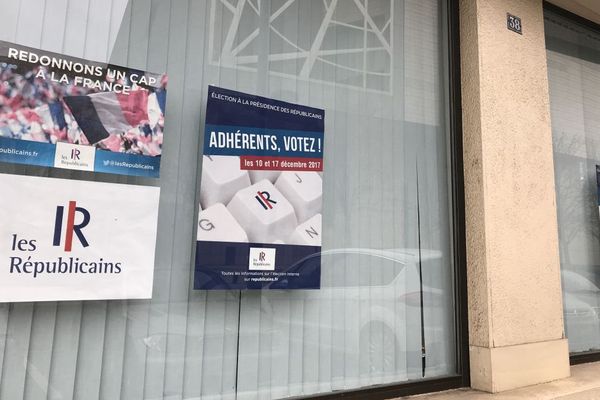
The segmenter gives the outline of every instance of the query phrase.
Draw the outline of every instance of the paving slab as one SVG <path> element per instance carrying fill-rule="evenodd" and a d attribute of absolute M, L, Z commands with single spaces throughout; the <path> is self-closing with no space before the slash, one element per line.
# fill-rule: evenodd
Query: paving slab
<path fill-rule="evenodd" d="M 526 399 L 529 400 L 600 400 L 600 362 L 579 365 L 571 367 L 571 377 L 560 380 L 513 390 L 495 394 L 486 393 L 469 389 L 461 389 L 431 394 L 405 397 L 400 398 L 406 400 L 520 400 Z"/>

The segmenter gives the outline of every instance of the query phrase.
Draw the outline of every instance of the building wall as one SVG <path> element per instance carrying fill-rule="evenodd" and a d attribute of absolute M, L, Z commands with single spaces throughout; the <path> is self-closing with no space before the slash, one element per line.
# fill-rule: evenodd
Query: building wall
<path fill-rule="evenodd" d="M 466 212 L 471 374 L 473 387 L 494 392 L 564 377 L 569 374 L 567 350 L 563 325 L 554 180 L 542 0 L 511 1 L 464 0 L 460 2 L 461 14 L 461 51 Z M 522 18 L 523 35 L 506 29 L 507 12 Z"/>

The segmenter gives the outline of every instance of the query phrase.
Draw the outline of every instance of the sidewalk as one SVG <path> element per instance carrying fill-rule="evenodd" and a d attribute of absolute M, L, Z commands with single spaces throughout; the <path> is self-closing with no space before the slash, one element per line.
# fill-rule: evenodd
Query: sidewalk
<path fill-rule="evenodd" d="M 497 394 L 489 394 L 468 389 L 462 389 L 432 394 L 404 397 L 400 399 L 411 400 L 518 400 L 522 399 L 533 400 L 548 400 L 552 399 L 567 400 L 596 400 L 600 399 L 600 363 L 596 363 L 584 364 L 571 367 L 571 377 L 566 379 L 505 392 Z"/>

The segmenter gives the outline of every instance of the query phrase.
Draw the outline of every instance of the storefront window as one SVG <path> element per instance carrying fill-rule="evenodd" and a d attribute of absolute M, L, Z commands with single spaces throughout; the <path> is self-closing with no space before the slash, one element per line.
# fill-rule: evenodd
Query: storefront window
<path fill-rule="evenodd" d="M 0 399 L 72 398 L 135 399 L 189 398 L 216 399 L 276 399 L 457 375 L 452 207 L 445 0 L 178 0 L 166 1 L 88 0 L 55 2 L 20 0 L 1 2 L 0 40 L 73 56 L 149 71 L 167 72 L 169 78 L 160 179 L 124 177 L 0 163 L 0 173 L 161 186 L 152 299 L 0 304 Z M 321 284 L 320 290 L 202 291 L 193 289 L 195 240 L 206 104 L 209 84 L 325 110 L 325 144 L 323 180 Z M 578 265 L 593 264 L 591 251 Z M 588 81 L 578 89 L 593 91 Z M 580 162 L 586 167 L 585 145 Z M 592 206 L 578 210 L 591 214 Z"/>
<path fill-rule="evenodd" d="M 561 268 L 565 324 L 570 351 L 574 353 L 600 351 L 600 224 L 597 173 L 597 167 L 600 163 L 600 113 L 598 107 L 600 96 L 600 34 L 552 11 L 546 11 L 545 20 L 553 140 Z"/>

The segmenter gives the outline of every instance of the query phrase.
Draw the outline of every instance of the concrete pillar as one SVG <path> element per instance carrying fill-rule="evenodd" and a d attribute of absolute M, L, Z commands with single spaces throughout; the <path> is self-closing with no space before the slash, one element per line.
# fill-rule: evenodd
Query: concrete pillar
<path fill-rule="evenodd" d="M 542 0 L 460 0 L 460 17 L 466 211 L 471 383 L 473 388 L 490 392 L 497 392 L 553 380 L 569 376 L 568 346 L 564 335 L 552 145 Z M 523 35 L 507 29 L 507 12 L 522 18 Z"/>

